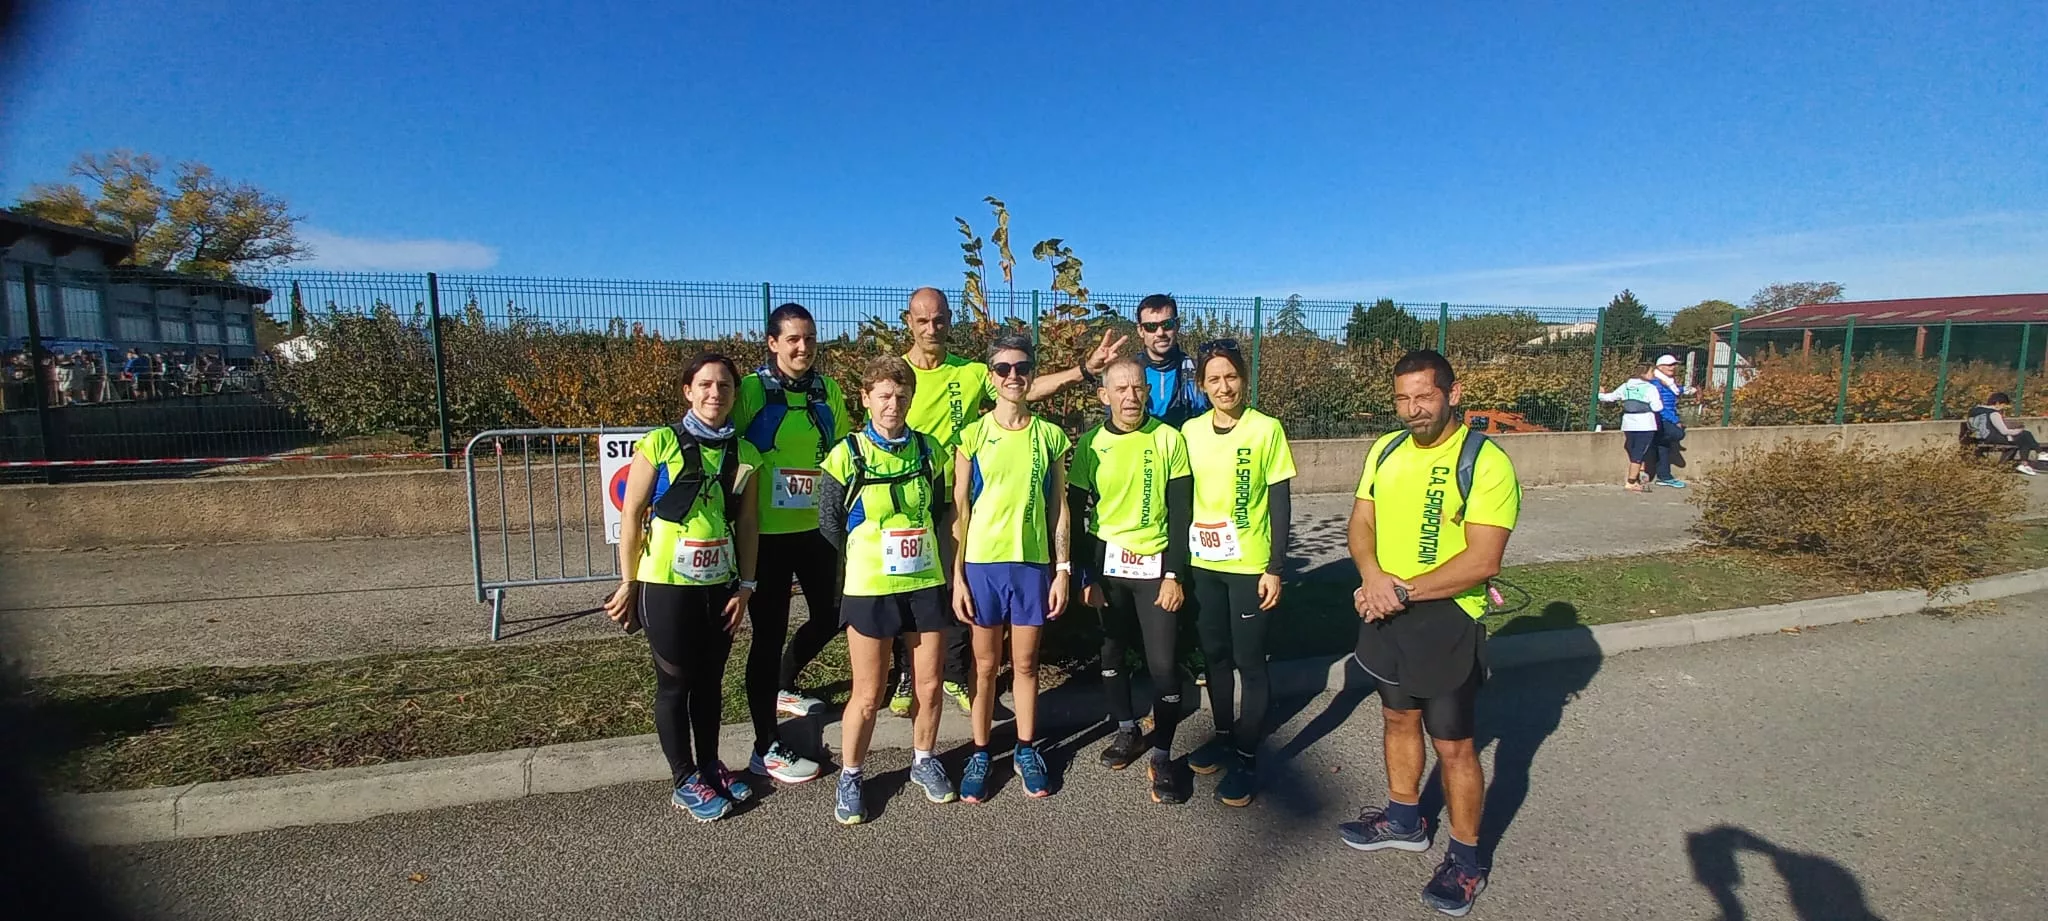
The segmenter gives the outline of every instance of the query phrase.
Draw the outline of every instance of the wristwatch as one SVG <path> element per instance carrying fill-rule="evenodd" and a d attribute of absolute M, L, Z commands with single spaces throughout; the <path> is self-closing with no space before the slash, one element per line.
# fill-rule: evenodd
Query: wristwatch
<path fill-rule="evenodd" d="M 1061 561 L 1055 565 L 1055 571 L 1062 573 L 1072 573 L 1072 562 Z"/>
<path fill-rule="evenodd" d="M 1162 574 L 1162 579 L 1169 580 L 1178 581 L 1177 574 L 1171 571 L 1167 571 Z"/>
<path fill-rule="evenodd" d="M 1393 589 L 1395 596 L 1404 604 L 1408 603 L 1409 599 L 1409 593 L 1407 589 L 1397 585 Z"/>
<path fill-rule="evenodd" d="M 758 580 L 739 580 L 738 585 L 742 588 L 751 592 L 757 591 L 759 585 Z"/>

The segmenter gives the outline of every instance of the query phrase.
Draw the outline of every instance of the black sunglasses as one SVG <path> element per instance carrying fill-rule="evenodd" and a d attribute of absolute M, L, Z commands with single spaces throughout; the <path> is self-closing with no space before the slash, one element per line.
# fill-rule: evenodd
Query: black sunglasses
<path fill-rule="evenodd" d="M 1162 321 L 1142 322 L 1137 325 L 1144 333 L 1155 333 L 1162 330 L 1173 331 L 1179 328 L 1178 320 L 1175 318 Z"/>
<path fill-rule="evenodd" d="M 1204 353 L 1219 352 L 1228 352 L 1235 353 L 1240 351 L 1240 344 L 1233 338 L 1224 338 L 1202 343 L 1198 348 L 1198 352 Z"/>
<path fill-rule="evenodd" d="M 1017 376 L 1028 377 L 1035 371 L 1035 362 L 1027 360 L 1013 363 L 1007 362 L 998 362 L 991 365 L 991 369 L 998 378 L 1009 378 L 1013 373 Z"/>

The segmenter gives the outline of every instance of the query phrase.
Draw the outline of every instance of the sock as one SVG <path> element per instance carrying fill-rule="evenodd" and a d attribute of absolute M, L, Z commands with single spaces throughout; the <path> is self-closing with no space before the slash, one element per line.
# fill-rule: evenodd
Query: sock
<path fill-rule="evenodd" d="M 913 765 L 919 765 L 933 757 L 931 751 L 920 749 L 914 749 L 913 754 Z"/>
<path fill-rule="evenodd" d="M 1256 770 L 1256 753 L 1247 753 L 1240 750 L 1237 754 L 1241 761 L 1244 769 L 1249 770 Z"/>
<path fill-rule="evenodd" d="M 1138 726 L 1138 721 L 1134 719 L 1130 720 L 1121 720 L 1117 723 L 1119 730 L 1126 731 L 1135 731 Z"/>
<path fill-rule="evenodd" d="M 1462 842 L 1451 836 L 1448 846 L 1448 854 L 1462 866 L 1471 869 L 1478 869 L 1479 861 L 1476 844 Z"/>
<path fill-rule="evenodd" d="M 1421 823 L 1419 804 L 1404 804 L 1390 799 L 1386 811 L 1387 817 L 1403 830 L 1412 830 L 1418 828 Z"/>
<path fill-rule="evenodd" d="M 842 774 L 847 777 L 858 779 L 862 776 L 862 769 L 860 765 L 850 765 L 843 766 Z"/>
<path fill-rule="evenodd" d="M 974 743 L 972 747 L 972 753 L 984 755 L 988 754 L 988 745 L 981 743 Z"/>

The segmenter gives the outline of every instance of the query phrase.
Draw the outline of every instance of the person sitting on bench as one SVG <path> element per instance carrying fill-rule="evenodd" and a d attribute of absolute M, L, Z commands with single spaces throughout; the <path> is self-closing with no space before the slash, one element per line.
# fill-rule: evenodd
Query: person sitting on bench
<path fill-rule="evenodd" d="M 2033 466 L 2039 447 L 2036 437 L 2026 429 L 2008 422 L 2004 414 L 2012 408 L 2012 400 L 2008 394 L 1994 391 L 1984 403 L 1972 408 L 1968 416 L 1968 429 L 1974 441 L 1987 445 L 2011 445 L 2019 450 L 2018 472 L 2029 476 L 2037 475 L 2039 471 Z"/>

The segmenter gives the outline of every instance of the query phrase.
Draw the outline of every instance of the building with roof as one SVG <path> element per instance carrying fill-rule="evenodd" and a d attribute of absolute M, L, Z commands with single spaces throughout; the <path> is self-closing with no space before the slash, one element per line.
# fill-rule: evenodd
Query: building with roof
<path fill-rule="evenodd" d="M 2039 367 L 2048 348 L 2048 293 L 1853 301 L 1809 304 L 1755 317 L 1715 328 L 1711 334 L 1716 345 L 1733 335 L 1738 351 L 1752 355 L 1762 348 L 1809 353 L 1817 349 L 1838 350 L 1846 344 L 1854 357 L 1880 352 L 1928 359 L 1940 355 L 1945 341 L 1950 361 L 1983 361 Z M 1713 354 L 1726 354 L 1713 345 Z"/>
<path fill-rule="evenodd" d="M 147 352 L 215 353 L 232 362 L 255 357 L 255 311 L 272 296 L 267 289 L 225 281 L 120 265 L 134 249 L 130 241 L 91 230 L 65 225 L 0 208 L 0 279 L 4 279 L 6 309 L 0 312 L 0 348 L 10 351 L 27 349 L 29 332 L 27 277 L 34 276 L 37 330 L 50 352 L 90 351 L 115 354 L 131 347 Z"/>

